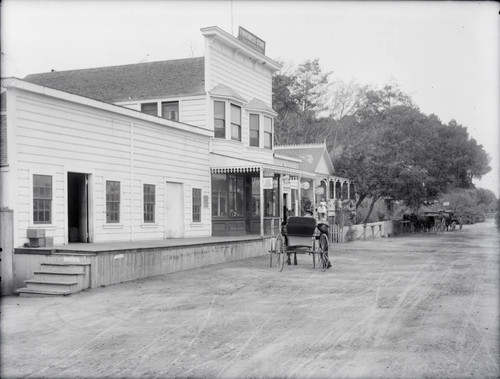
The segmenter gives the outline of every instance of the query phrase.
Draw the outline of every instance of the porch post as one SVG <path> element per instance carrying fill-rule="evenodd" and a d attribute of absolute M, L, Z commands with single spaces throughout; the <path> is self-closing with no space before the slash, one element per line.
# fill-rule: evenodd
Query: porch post
<path fill-rule="evenodd" d="M 260 198 L 260 236 L 264 238 L 264 203 L 263 182 L 263 170 L 261 167 L 259 171 L 260 178 L 259 183 L 260 181 L 260 194 L 259 192 Z"/>

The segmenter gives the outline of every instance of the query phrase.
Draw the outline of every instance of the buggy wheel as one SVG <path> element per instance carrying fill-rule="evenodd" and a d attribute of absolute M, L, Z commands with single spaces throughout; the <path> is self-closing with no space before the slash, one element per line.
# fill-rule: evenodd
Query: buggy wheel
<path fill-rule="evenodd" d="M 279 235 L 276 240 L 275 250 L 276 258 L 276 263 L 277 267 L 280 271 L 281 272 L 283 270 L 285 258 L 285 252 L 283 236 Z"/>
<path fill-rule="evenodd" d="M 328 253 L 329 249 L 329 244 L 327 236 L 323 233 L 320 237 L 319 242 L 319 262 L 320 268 L 324 271 L 329 268 L 329 257 Z"/>

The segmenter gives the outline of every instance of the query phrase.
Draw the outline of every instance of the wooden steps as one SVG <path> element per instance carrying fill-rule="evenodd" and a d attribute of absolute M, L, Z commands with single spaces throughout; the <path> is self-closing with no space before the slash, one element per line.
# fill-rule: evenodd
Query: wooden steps
<path fill-rule="evenodd" d="M 34 278 L 25 281 L 27 287 L 16 290 L 20 296 L 66 296 L 90 287 L 89 276 L 90 263 L 42 263 L 40 270 L 34 272 Z"/>

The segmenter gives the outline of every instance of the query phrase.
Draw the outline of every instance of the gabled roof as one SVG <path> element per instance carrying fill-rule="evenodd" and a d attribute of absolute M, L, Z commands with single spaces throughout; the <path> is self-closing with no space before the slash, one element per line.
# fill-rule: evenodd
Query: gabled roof
<path fill-rule="evenodd" d="M 172 97 L 204 94 L 204 57 L 182 59 L 97 68 L 63 71 L 56 71 L 45 73 L 28 75 L 23 79 L 26 81 L 70 93 L 106 102 L 113 103 L 134 100 L 160 99 Z"/>
<path fill-rule="evenodd" d="M 267 104 L 260 100 L 253 98 L 255 99 L 250 100 L 245 106 L 246 110 L 263 111 L 270 113 L 274 115 L 278 114 L 270 107 Z"/>
<path fill-rule="evenodd" d="M 334 169 L 333 164 L 324 144 L 302 144 L 300 145 L 289 145 L 275 146 L 274 149 L 277 153 L 288 156 L 301 159 L 302 163 L 299 164 L 299 169 L 307 171 L 316 172 L 321 159 L 324 158 L 327 165 L 333 175 Z"/>
<path fill-rule="evenodd" d="M 232 98 L 237 99 L 244 102 L 245 100 L 238 92 L 231 88 L 222 84 L 219 84 L 211 90 L 209 91 L 210 95 L 217 96 Z"/>

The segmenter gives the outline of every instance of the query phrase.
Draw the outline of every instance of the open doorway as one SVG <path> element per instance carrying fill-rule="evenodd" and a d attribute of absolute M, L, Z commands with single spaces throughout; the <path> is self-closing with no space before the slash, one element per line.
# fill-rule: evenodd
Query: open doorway
<path fill-rule="evenodd" d="M 68 172 L 68 242 L 72 243 L 77 242 L 89 242 L 89 227 L 88 196 L 88 174 Z"/>

